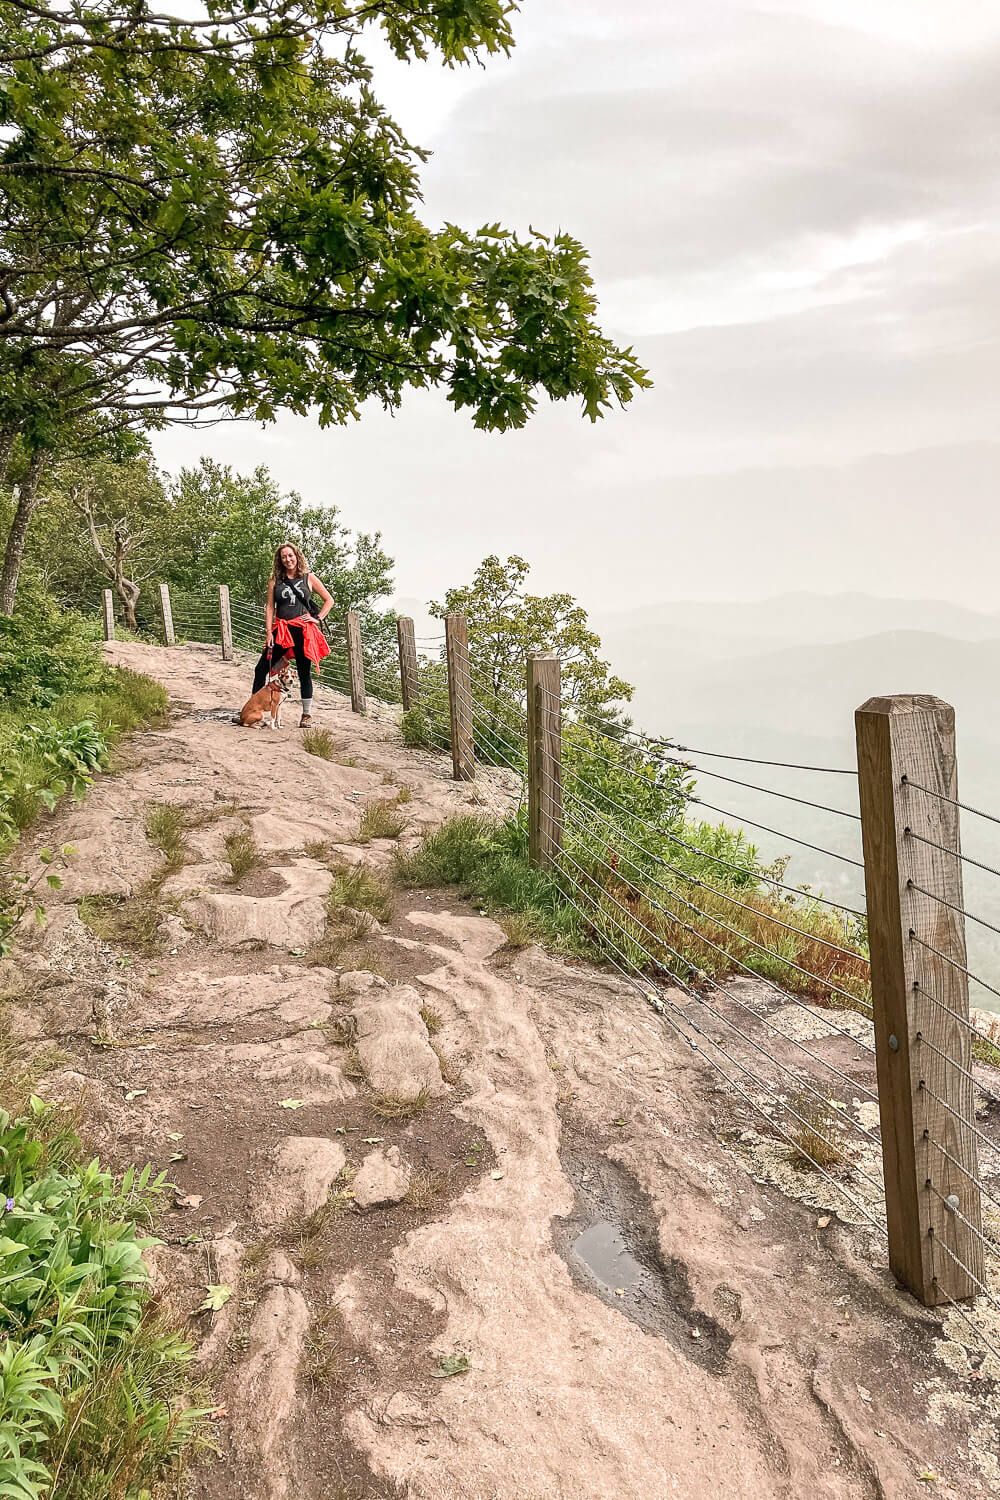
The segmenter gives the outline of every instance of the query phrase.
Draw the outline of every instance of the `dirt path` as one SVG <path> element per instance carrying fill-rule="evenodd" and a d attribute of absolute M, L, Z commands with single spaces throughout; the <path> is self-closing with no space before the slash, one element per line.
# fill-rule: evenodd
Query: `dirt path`
<path fill-rule="evenodd" d="M 398 1496 L 432 1500 L 662 1500 L 668 1497 L 887 1497 L 996 1494 L 997 1432 L 985 1382 L 932 1318 L 895 1291 L 875 1243 L 822 1209 L 823 1190 L 807 1183 L 794 1201 L 769 1183 L 795 1176 L 704 1066 L 627 986 L 605 973 L 508 946 L 496 924 L 440 893 L 396 892 L 391 920 L 324 951 L 325 903 L 338 863 L 390 868 L 394 842 L 356 843 L 363 805 L 409 789 L 404 844 L 454 810 L 506 802 L 499 780 L 456 786 L 441 759 L 404 750 L 390 712 L 361 721 L 333 694 L 320 698 L 316 722 L 333 733 L 335 761 L 305 754 L 299 733 L 239 732 L 227 719 L 244 694 L 246 672 L 200 647 L 173 651 L 117 644 L 113 658 L 162 679 L 175 702 L 170 725 L 133 743 L 127 768 L 58 820 L 56 834 L 79 851 L 44 935 L 5 969 L 6 1022 L 28 1050 L 59 1049 L 45 1089 L 85 1097 L 89 1131 L 113 1161 L 154 1161 L 178 1185 L 153 1258 L 158 1289 L 189 1326 L 215 1403 L 217 1456 L 192 1470 L 189 1494 L 202 1500 L 322 1500 Z M 165 879 L 143 826 L 149 804 L 186 809 L 186 863 Z M 225 835 L 250 830 L 267 862 L 234 885 L 225 856 Z M 126 915 L 148 952 L 100 940 L 78 916 L 81 900 L 90 922 Z M 218 1312 L 196 1312 L 210 1285 L 231 1290 Z M 864 1060 L 839 1041 L 841 1065 L 863 1082 Z"/>

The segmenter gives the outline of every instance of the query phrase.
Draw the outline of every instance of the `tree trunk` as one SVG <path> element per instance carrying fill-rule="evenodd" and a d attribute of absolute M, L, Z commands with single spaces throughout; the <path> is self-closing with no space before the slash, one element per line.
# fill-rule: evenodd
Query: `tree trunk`
<path fill-rule="evenodd" d="M 141 592 L 139 584 L 121 575 L 116 582 L 117 590 L 122 601 L 124 617 L 127 628 L 137 634 L 139 629 L 136 616 L 136 606 Z"/>
<path fill-rule="evenodd" d="M 117 592 L 122 602 L 126 625 L 129 630 L 137 633 L 136 605 L 140 594 L 140 586 L 126 575 L 125 569 L 130 545 L 124 523 L 118 523 L 114 528 L 113 581 Z"/>
<path fill-rule="evenodd" d="M 17 505 L 7 540 L 0 580 L 0 614 L 13 615 L 21 566 L 30 522 L 39 503 L 39 486 L 47 455 L 44 450 L 36 450 L 32 455 L 26 476 L 19 488 Z"/>
<path fill-rule="evenodd" d="M 15 434 L 11 431 L 0 431 L 0 486 L 4 482 L 14 443 Z"/>

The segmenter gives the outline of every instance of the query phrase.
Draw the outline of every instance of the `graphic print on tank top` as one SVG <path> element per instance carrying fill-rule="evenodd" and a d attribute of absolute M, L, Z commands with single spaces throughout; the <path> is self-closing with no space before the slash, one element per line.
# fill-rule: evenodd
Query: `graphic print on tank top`
<path fill-rule="evenodd" d="M 284 580 L 275 584 L 274 596 L 277 618 L 288 620 L 296 619 L 308 612 L 303 582 Z"/>

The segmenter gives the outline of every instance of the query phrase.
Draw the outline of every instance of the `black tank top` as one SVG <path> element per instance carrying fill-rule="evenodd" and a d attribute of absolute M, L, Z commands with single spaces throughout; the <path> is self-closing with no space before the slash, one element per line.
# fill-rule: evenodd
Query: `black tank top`
<path fill-rule="evenodd" d="M 311 592 L 306 578 L 291 580 L 284 578 L 275 582 L 274 591 L 275 616 L 280 619 L 289 620 L 298 618 L 309 613 L 307 601 L 311 598 Z"/>

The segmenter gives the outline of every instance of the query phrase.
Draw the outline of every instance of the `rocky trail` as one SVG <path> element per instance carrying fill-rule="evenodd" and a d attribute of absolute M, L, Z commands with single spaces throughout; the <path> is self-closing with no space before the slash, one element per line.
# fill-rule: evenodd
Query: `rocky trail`
<path fill-rule="evenodd" d="M 333 736 L 334 760 L 305 753 L 300 731 L 239 731 L 228 718 L 245 696 L 247 670 L 202 647 L 162 649 L 116 643 L 112 659 L 162 680 L 172 696 L 171 722 L 129 744 L 124 765 L 43 832 L 77 848 L 44 930 L 2 967 L 6 1025 L 21 1050 L 46 1057 L 42 1092 L 80 1100 L 85 1133 L 114 1165 L 151 1161 L 175 1184 L 151 1259 L 158 1295 L 187 1327 L 214 1413 L 212 1451 L 184 1479 L 191 1500 L 634 1500 L 801 1497 L 837 1500 L 997 1494 L 997 1429 L 983 1380 L 941 1323 L 896 1290 L 875 1240 L 838 1218 L 824 1188 L 800 1172 L 710 1070 L 615 974 L 509 945 L 501 928 L 449 893 L 392 889 L 380 917 L 327 911 L 338 872 L 356 866 L 391 878 L 394 855 L 454 811 L 506 806 L 509 790 L 490 772 L 473 787 L 451 783 L 443 758 L 404 749 L 392 710 L 358 718 L 337 694 L 320 694 L 315 721 Z M 148 809 L 165 803 L 184 810 L 183 852 L 169 868 L 147 834 Z M 364 807 L 402 795 L 400 837 L 358 842 Z M 250 833 L 262 859 L 234 880 L 225 840 Z M 863 1061 L 838 1037 L 840 1064 L 863 1083 Z"/>

